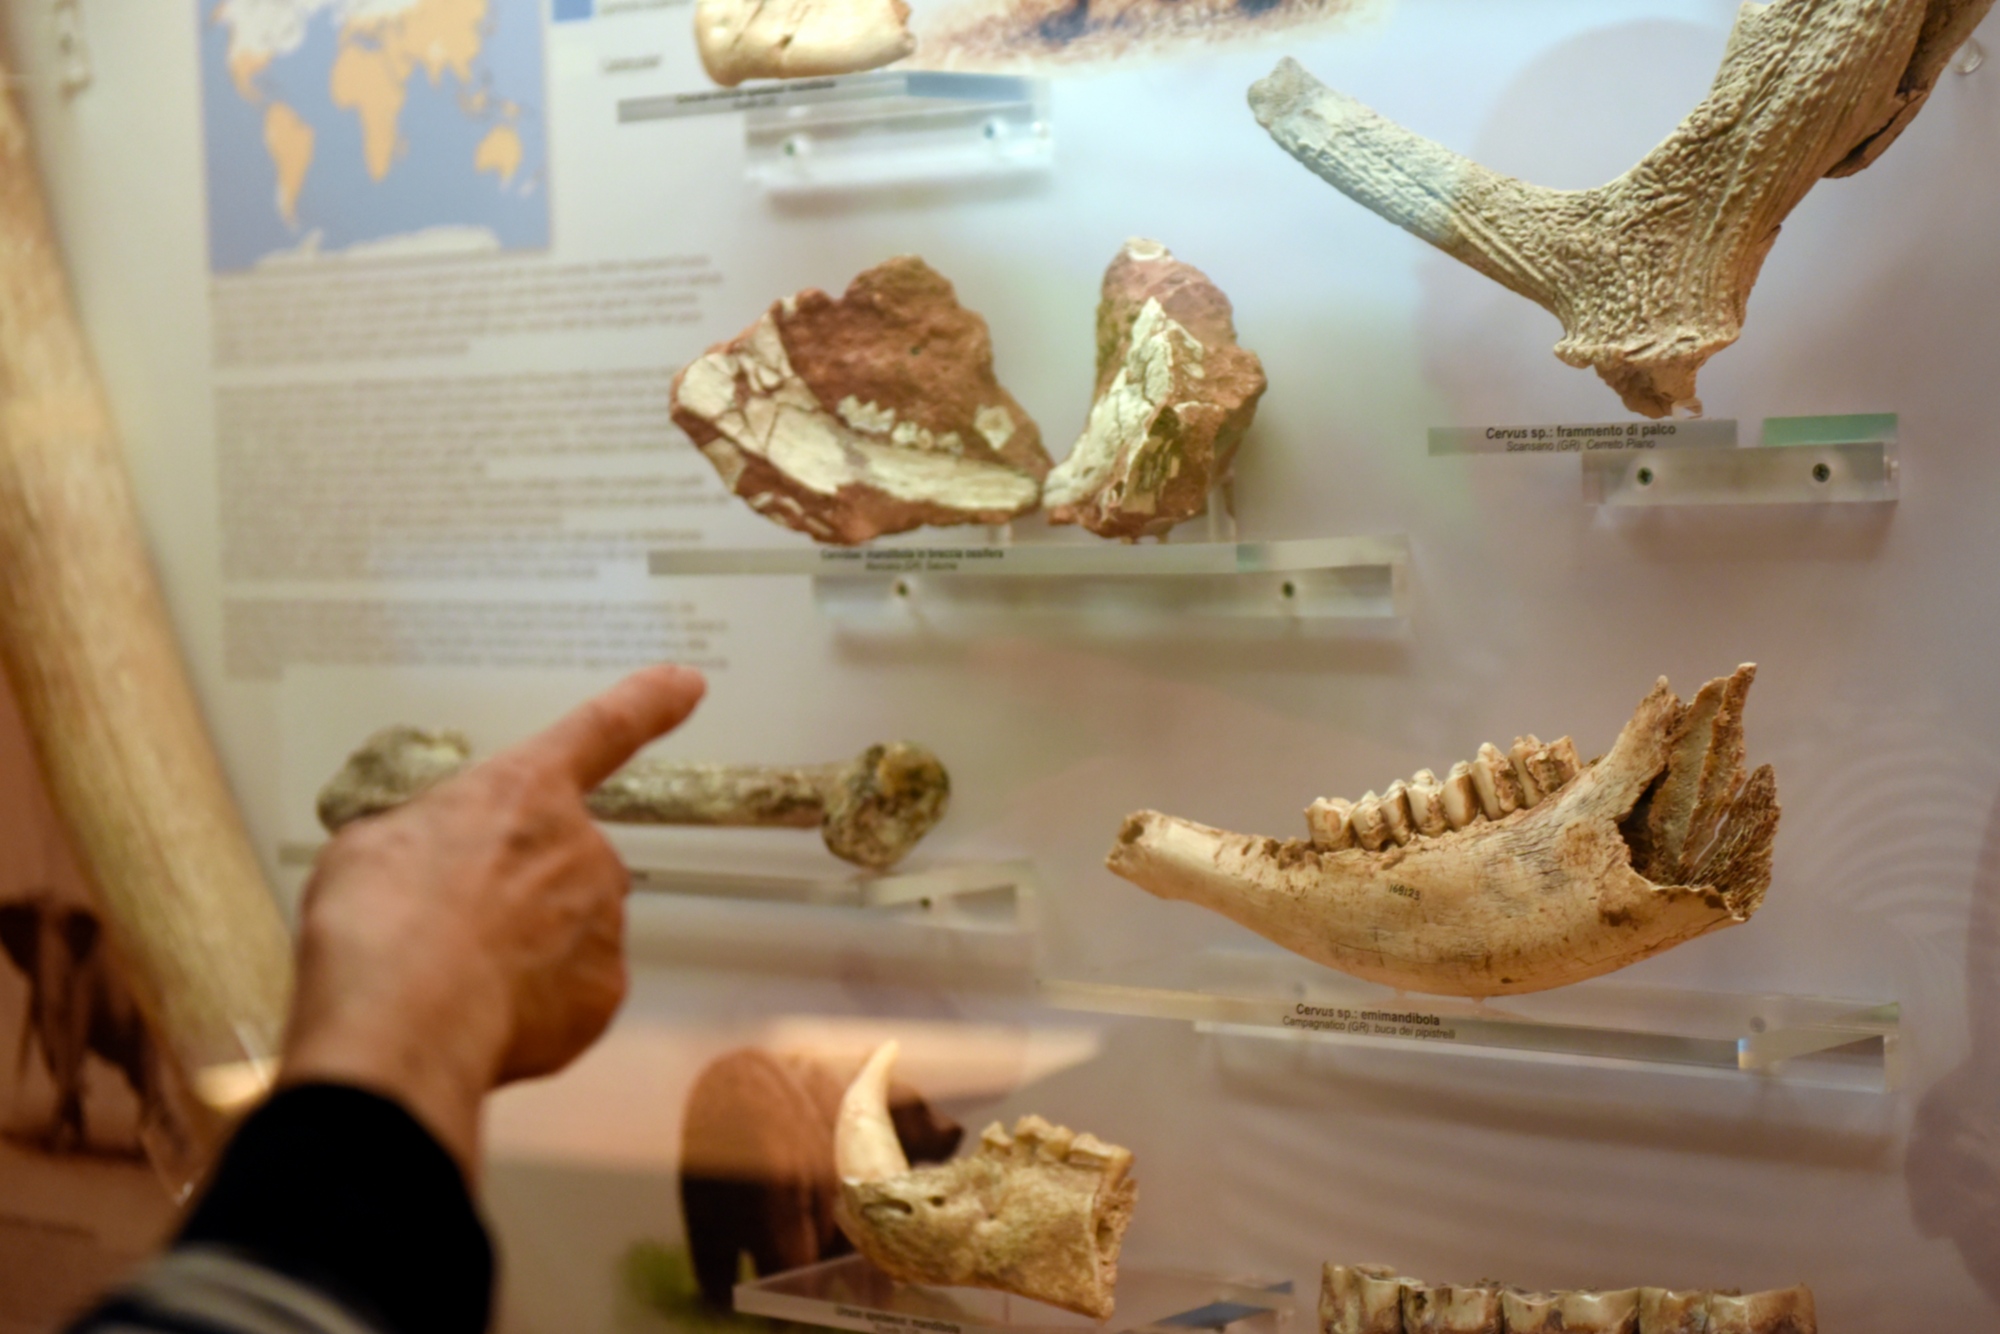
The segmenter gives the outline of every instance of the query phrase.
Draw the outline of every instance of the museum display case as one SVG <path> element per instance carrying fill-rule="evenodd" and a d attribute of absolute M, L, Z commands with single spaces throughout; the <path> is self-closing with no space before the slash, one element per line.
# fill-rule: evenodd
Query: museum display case
<path fill-rule="evenodd" d="M 284 975 L 275 927 L 338 829 L 418 797 L 638 665 L 674 659 L 707 674 L 700 711 L 587 798 L 629 872 L 630 1001 L 604 1042 L 563 1074 L 496 1095 L 485 1200 L 503 1252 L 502 1330 L 1133 1331 L 1716 1334 L 1986 1327 L 2000 1294 L 2000 694 L 1992 690 L 2000 453 L 1985 441 L 2000 298 L 2000 82 L 1986 0 L 787 0 L 214 0 L 143 7 L 15 0 L 0 9 L 28 139 L 0 138 L 0 164 L 39 168 L 52 241 L 30 256 L 40 319 L 82 332 L 57 382 L 108 414 L 27 413 L 0 441 L 0 523 L 15 523 L 0 602 L 9 676 L 58 813 L 77 848 L 0 868 L 0 921 L 25 942 L 97 884 L 110 938 L 149 940 L 132 983 L 202 1140 L 264 1088 Z M 7 1127 L 85 1143 L 151 1075 L 34 1039 L 26 1009 Z M 124 562 L 101 606 L 27 558 L 89 540 Z M 194 885 L 166 896 L 225 961 L 210 971 L 130 884 Z M 82 745 L 66 672 L 126 710 Z M 140 1117 L 139 1144 L 183 1187 L 199 1154 Z M 10 939 L 0 1033 L 41 982 Z M 0 286 L 0 371 L 35 343 Z M 118 694 L 171 635 L 187 672 Z M 227 876 L 190 883 L 185 809 Z M 109 791 L 156 819 L 141 836 L 91 814 Z M 0 1215 L 20 1158 L 0 1138 Z"/>

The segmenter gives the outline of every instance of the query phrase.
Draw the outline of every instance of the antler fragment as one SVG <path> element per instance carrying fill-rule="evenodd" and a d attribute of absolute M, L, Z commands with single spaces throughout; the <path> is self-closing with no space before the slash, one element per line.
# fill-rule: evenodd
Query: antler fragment
<path fill-rule="evenodd" d="M 1252 111 L 1282 147 L 1350 198 L 1555 314 L 1566 329 L 1555 354 L 1568 365 L 1596 370 L 1634 412 L 1658 418 L 1677 408 L 1699 412 L 1695 375 L 1708 358 L 1737 340 L 1751 289 L 1783 220 L 1822 176 L 1853 174 L 1870 164 L 1917 114 L 1952 51 L 1970 34 L 1993 0 L 1776 0 L 1742 5 L 1711 92 L 1666 139 L 1623 176 L 1591 190 L 1554 190 L 1496 173 L 1394 123 L 1319 82 L 1289 58 L 1249 90 Z"/>
<path fill-rule="evenodd" d="M 1322 798 L 1306 810 L 1311 839 L 1286 841 L 1231 833 L 1147 810 L 1129 816 L 1106 862 L 1111 870 L 1161 898 L 1186 900 L 1213 909 L 1311 960 L 1403 990 L 1481 997 L 1545 990 L 1606 973 L 1752 916 L 1768 887 L 1779 808 L 1769 765 L 1744 775 L 1741 710 L 1756 667 L 1746 664 L 1729 677 L 1710 681 L 1684 706 L 1661 678 L 1605 756 L 1584 766 L 1568 737 L 1546 745 L 1531 736 L 1517 739 L 1508 755 L 1489 743 L 1440 783 L 1428 769 L 1353 803 Z"/>

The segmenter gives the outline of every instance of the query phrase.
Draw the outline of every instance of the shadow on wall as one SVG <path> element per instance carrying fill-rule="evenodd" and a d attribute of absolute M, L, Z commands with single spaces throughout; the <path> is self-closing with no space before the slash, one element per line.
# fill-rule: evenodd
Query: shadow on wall
<path fill-rule="evenodd" d="M 1924 1235 L 1954 1241 L 1972 1278 L 1992 1300 L 2000 1304 L 2000 800 L 1998 796 L 1988 820 L 1974 887 L 1966 950 L 1966 985 L 1970 1054 L 1962 1065 L 1934 1085 L 1920 1102 L 1905 1169 L 1914 1220 Z"/>

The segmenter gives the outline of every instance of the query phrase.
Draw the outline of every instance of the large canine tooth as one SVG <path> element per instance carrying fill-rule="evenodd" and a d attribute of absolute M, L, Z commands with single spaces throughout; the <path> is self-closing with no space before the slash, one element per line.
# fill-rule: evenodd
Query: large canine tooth
<path fill-rule="evenodd" d="M 1471 774 L 1471 766 L 1465 761 L 1454 762 L 1443 785 L 1442 805 L 1447 822 L 1453 830 L 1462 829 L 1480 818 L 1482 814 L 1475 784 Z"/>
<path fill-rule="evenodd" d="M 1157 896 L 1205 905 L 1314 961 L 1403 990 L 1480 997 L 1538 991 L 1608 973 L 1701 935 L 1749 919 L 1768 889 L 1779 808 L 1770 767 L 1743 775 L 1740 710 L 1754 667 L 1744 666 L 1683 705 L 1663 680 L 1646 696 L 1611 748 L 1535 808 L 1384 851 L 1388 827 L 1373 793 L 1355 808 L 1351 823 L 1360 848 L 1326 852 L 1309 844 L 1235 834 L 1147 810 L 1128 817 L 1107 859 L 1108 868 Z M 1499 796 L 1497 766 L 1512 767 L 1490 745 L 1486 772 Z M 1452 783 L 1446 782 L 1445 810 L 1450 821 Z"/>
<path fill-rule="evenodd" d="M 1408 844 L 1415 835 L 1410 809 L 1407 803 L 1406 784 L 1400 779 L 1392 782 L 1385 790 L 1381 799 L 1380 808 L 1390 838 L 1399 846 Z"/>
<path fill-rule="evenodd" d="M 1482 743 L 1471 767 L 1471 773 L 1483 812 L 1489 820 L 1500 820 L 1523 806 L 1523 795 L 1510 760 L 1491 743 Z"/>
<path fill-rule="evenodd" d="M 1380 852 L 1390 840 L 1388 821 L 1382 810 L 1381 798 L 1371 789 L 1355 804 L 1350 817 L 1354 837 L 1362 849 L 1371 852 Z"/>
<path fill-rule="evenodd" d="M 1443 801 L 1444 790 L 1431 770 L 1423 769 L 1414 775 L 1405 792 L 1412 824 L 1417 833 L 1429 837 L 1441 836 L 1452 827 L 1446 817 Z"/>
<path fill-rule="evenodd" d="M 1330 851 L 1340 850 L 1355 845 L 1349 818 L 1354 804 L 1338 798 L 1318 798 L 1305 811 L 1310 840 L 1315 847 Z"/>
<path fill-rule="evenodd" d="M 1508 753 L 1510 763 L 1523 795 L 1522 806 L 1532 807 L 1540 803 L 1545 793 L 1530 771 L 1529 761 L 1531 756 L 1541 749 L 1542 743 L 1531 733 L 1524 737 L 1517 737 Z"/>
<path fill-rule="evenodd" d="M 1113 1315 L 1118 1256 L 1136 1198 L 1131 1151 L 1030 1115 L 1018 1120 L 1011 1134 L 997 1122 L 987 1127 L 974 1154 L 947 1163 L 884 1173 L 902 1158 L 888 1126 L 894 1157 L 880 1138 L 887 1120 L 886 1092 L 894 1042 L 878 1050 L 844 1096 L 837 1126 L 836 1166 L 842 1181 L 834 1220 L 863 1256 L 892 1278 L 911 1283 L 980 1287 L 1006 1291 L 1102 1320 Z"/>
<path fill-rule="evenodd" d="M 910 1172 L 910 1166 L 894 1127 L 888 1103 L 890 1073 L 899 1051 L 899 1044 L 893 1040 L 882 1042 L 850 1084 L 842 1098 L 836 1118 L 834 1134 L 836 1172 L 842 1179 L 860 1182 L 885 1180 Z"/>

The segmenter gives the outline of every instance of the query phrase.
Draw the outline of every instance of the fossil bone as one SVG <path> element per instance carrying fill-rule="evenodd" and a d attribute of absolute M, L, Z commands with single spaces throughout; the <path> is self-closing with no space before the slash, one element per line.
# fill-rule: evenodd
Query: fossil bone
<path fill-rule="evenodd" d="M 1027 1115 L 1009 1132 L 996 1122 L 984 1131 L 974 1154 L 941 1165 L 911 1169 L 901 1155 L 884 1098 L 896 1044 L 888 1043 L 876 1052 L 846 1092 L 836 1123 L 835 1163 L 843 1185 L 835 1219 L 858 1250 L 877 1267 L 902 1282 L 995 1288 L 1103 1320 L 1113 1314 L 1118 1255 L 1136 1196 L 1130 1151 Z"/>
<path fill-rule="evenodd" d="M 943 816 L 949 797 L 949 777 L 940 761 L 923 747 L 901 742 L 871 746 L 847 764 L 800 766 L 725 765 L 642 759 L 625 766 L 585 798 L 592 815 L 611 823 L 665 825 L 818 827 L 829 851 L 847 861 L 873 869 L 885 869 L 900 861 Z M 471 744 L 457 732 L 393 726 L 374 733 L 319 793 L 317 814 L 328 831 L 406 802 L 470 763 Z"/>
<path fill-rule="evenodd" d="M 695 11 L 697 46 L 704 68 L 716 83 L 730 87 L 752 78 L 794 78 L 824 76 L 878 68 L 912 54 L 916 41 L 907 28 L 910 11 L 904 0 L 698 0 Z"/>
<path fill-rule="evenodd" d="M 1106 861 L 1111 870 L 1159 897 L 1204 905 L 1314 961 L 1404 990 L 1481 997 L 1539 991 L 1611 972 L 1698 936 L 1749 919 L 1768 888 L 1779 806 L 1769 765 L 1745 775 L 1741 711 L 1756 668 L 1746 664 L 1729 677 L 1711 680 L 1684 706 L 1662 678 L 1642 702 L 1606 756 L 1579 766 L 1570 740 L 1519 747 L 1523 771 L 1536 773 L 1537 803 L 1502 809 L 1527 795 L 1513 762 L 1489 743 L 1472 766 L 1455 765 L 1443 791 L 1448 831 L 1395 844 L 1383 800 L 1370 793 L 1354 806 L 1349 822 L 1357 848 L 1240 835 L 1147 810 L 1128 817 Z M 1334 802 L 1316 802 L 1306 818 L 1316 840 L 1329 829 Z M 1477 786 L 1479 799 L 1468 807 L 1466 788 Z"/>
<path fill-rule="evenodd" d="M 1179 523 L 1205 513 L 1210 490 L 1229 479 L 1236 454 L 1267 384 L 1258 356 L 1237 344 L 1230 301 L 1201 271 L 1177 259 L 1158 241 L 1129 239 L 1105 273 L 1097 316 L 1097 382 L 1086 426 L 1067 459 L 1048 475 L 1044 496 L 1053 523 L 1079 523 L 1101 536 L 1127 538 L 1163 534 Z"/>
<path fill-rule="evenodd" d="M 1279 144 L 1311 170 L 1364 206 L 1555 314 L 1565 328 L 1555 354 L 1568 365 L 1595 370 L 1634 412 L 1659 418 L 1678 408 L 1699 412 L 1695 375 L 1708 358 L 1737 340 L 1752 286 L 1784 219 L 1822 176 L 1851 174 L 1872 162 L 1917 113 L 1954 49 L 1968 37 L 1993 0 L 1776 0 L 1741 6 L 1710 95 L 1630 171 L 1603 186 L 1577 191 L 1542 188 L 1489 170 L 1323 86 L 1290 58 L 1249 90 L 1252 111 Z"/>
<path fill-rule="evenodd" d="M 951 284 L 914 255 L 891 259 L 857 276 L 839 299 L 812 288 L 776 303 L 745 332 L 710 349 L 675 376 L 671 414 L 733 490 L 764 516 L 825 542 L 851 544 L 929 524 L 1002 524 L 1037 507 L 1050 464 L 1037 427 L 994 376 L 989 332 L 983 318 L 959 305 Z"/>
<path fill-rule="evenodd" d="M 851 1249 L 832 1218 L 840 1189 L 833 1153 L 835 1120 L 854 1066 L 811 1051 L 781 1053 L 742 1047 L 715 1059 L 696 1078 L 683 1110 L 679 1166 L 680 1194 L 690 1257 L 704 1302 L 727 1311 L 745 1254 L 761 1278 L 847 1253 Z M 912 1159 L 929 1162 L 949 1158 L 963 1136 L 961 1126 L 936 1111 L 908 1085 L 892 1085 L 886 1093 L 900 1146 Z"/>
<path fill-rule="evenodd" d="M 1817 1334 L 1812 1292 L 1804 1285 L 1746 1295 L 1639 1288 L 1609 1291 L 1528 1292 L 1488 1282 L 1472 1286 L 1433 1286 L 1381 1266 L 1326 1264 L 1323 1269 L 1319 1311 L 1321 1334 Z"/>

